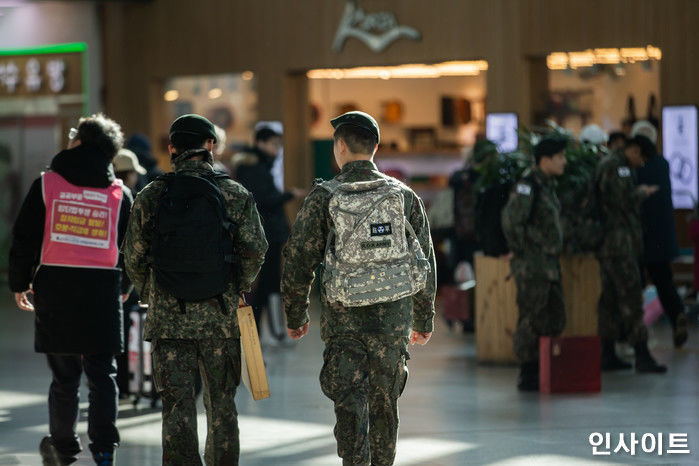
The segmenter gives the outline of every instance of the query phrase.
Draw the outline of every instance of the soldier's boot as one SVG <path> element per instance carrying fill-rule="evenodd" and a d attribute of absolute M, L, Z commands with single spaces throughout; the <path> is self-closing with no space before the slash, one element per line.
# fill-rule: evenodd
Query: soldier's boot
<path fill-rule="evenodd" d="M 602 340 L 601 367 L 602 371 L 628 370 L 632 368 L 632 364 L 625 361 L 617 356 L 615 346 L 615 342 L 612 340 Z"/>
<path fill-rule="evenodd" d="M 520 367 L 520 372 L 518 380 L 517 387 L 520 391 L 539 391 L 539 366 L 537 362 L 529 362 L 527 363 L 522 363 Z"/>
<path fill-rule="evenodd" d="M 370 466 L 370 464 L 368 463 L 354 463 L 347 460 L 343 459 L 342 465 L 345 466 Z"/>
<path fill-rule="evenodd" d="M 684 312 L 680 312 L 673 323 L 673 341 L 675 348 L 679 348 L 683 346 L 687 340 L 688 336 L 688 322 L 686 314 Z"/>
<path fill-rule="evenodd" d="M 635 345 L 635 369 L 637 373 L 665 373 L 668 368 L 664 365 L 658 364 L 650 353 L 646 342 Z"/>

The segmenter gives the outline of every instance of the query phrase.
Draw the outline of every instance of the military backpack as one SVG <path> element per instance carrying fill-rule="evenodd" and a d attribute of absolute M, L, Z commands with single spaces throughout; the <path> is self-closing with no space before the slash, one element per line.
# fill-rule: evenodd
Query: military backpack
<path fill-rule="evenodd" d="M 327 240 L 321 280 L 327 299 L 332 302 L 339 302 L 346 307 L 363 306 L 395 301 L 415 294 L 425 287 L 430 265 L 423 252 L 412 227 L 406 218 L 403 188 L 397 183 L 387 179 L 347 183 L 331 180 L 320 185 L 331 194 L 329 205 L 331 227 Z"/>
<path fill-rule="evenodd" d="M 177 298 L 181 311 L 186 312 L 185 302 L 196 302 L 214 298 L 218 299 L 222 312 L 227 313 L 222 296 L 233 279 L 234 265 L 233 239 L 236 227 L 227 219 L 224 199 L 217 183 L 218 179 L 228 178 L 226 174 L 213 174 L 207 177 L 171 173 L 158 178 L 165 186 L 157 207 L 155 221 L 155 233 L 152 245 L 153 268 L 155 282 L 162 289 Z"/>

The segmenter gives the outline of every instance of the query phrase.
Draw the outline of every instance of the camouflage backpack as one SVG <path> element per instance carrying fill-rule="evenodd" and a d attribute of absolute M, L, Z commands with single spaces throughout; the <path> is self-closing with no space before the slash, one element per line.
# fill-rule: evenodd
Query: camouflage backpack
<path fill-rule="evenodd" d="M 359 306 L 395 301 L 415 294 L 424 288 L 430 267 L 413 230 L 405 215 L 405 201 L 401 186 L 387 179 L 346 183 L 333 180 L 324 183 L 320 186 L 330 192 L 329 211 L 332 224 L 326 246 L 323 272 L 321 280 L 328 300 L 348 307 Z"/>

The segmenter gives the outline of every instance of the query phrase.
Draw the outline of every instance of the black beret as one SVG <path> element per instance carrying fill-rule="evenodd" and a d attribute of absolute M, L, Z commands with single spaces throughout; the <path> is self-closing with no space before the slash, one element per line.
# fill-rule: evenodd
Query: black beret
<path fill-rule="evenodd" d="M 380 140 L 379 126 L 373 117 L 366 113 L 359 111 L 352 111 L 343 114 L 331 120 L 331 124 L 335 130 L 342 125 L 348 124 L 356 126 L 366 130 L 373 134 L 377 138 L 377 144 Z"/>
<path fill-rule="evenodd" d="M 566 148 L 568 141 L 565 137 L 558 135 L 546 135 L 533 147 L 534 155 L 537 160 L 543 157 L 548 157 L 562 151 Z"/>
<path fill-rule="evenodd" d="M 179 117 L 172 123 L 169 132 L 170 139 L 172 138 L 173 134 L 182 133 L 186 134 L 199 135 L 208 139 L 213 139 L 216 144 L 217 139 L 214 125 L 209 120 L 202 116 L 195 114 L 187 114 Z"/>

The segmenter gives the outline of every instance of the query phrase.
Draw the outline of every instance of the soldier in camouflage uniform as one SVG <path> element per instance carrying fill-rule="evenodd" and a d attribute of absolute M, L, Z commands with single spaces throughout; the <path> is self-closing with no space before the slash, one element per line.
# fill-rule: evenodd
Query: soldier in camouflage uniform
<path fill-rule="evenodd" d="M 217 299 L 186 303 L 186 312 L 181 312 L 177 299 L 156 285 L 152 266 L 151 247 L 155 233 L 155 216 L 166 182 L 159 180 L 153 181 L 140 192 L 135 201 L 124 245 L 126 269 L 144 301 L 150 304 L 143 338 L 153 343 L 153 378 L 163 403 L 163 465 L 201 465 L 198 449 L 197 420 L 195 400 L 195 376 L 197 369 L 202 376 L 208 429 L 205 454 L 206 463 L 210 465 L 237 465 L 239 456 L 239 436 L 234 398 L 241 376 L 240 335 L 235 311 L 238 306 L 238 292 L 249 290 L 263 262 L 267 244 L 259 216 L 251 195 L 239 184 L 229 179 L 217 179 L 224 200 L 226 216 L 237 226 L 237 233 L 233 241 L 235 254 L 238 259 L 234 277 L 222 297 L 226 313 Z M 201 116 L 184 116 L 174 122 L 170 135 L 170 151 L 175 172 L 200 177 L 211 175 L 213 159 L 211 152 L 215 137 L 213 125 Z"/>
<path fill-rule="evenodd" d="M 391 465 L 394 461 L 399 420 L 397 402 L 407 382 L 407 342 L 425 344 L 429 340 L 433 327 L 435 290 L 436 286 L 434 256 L 427 218 L 422 201 L 409 187 L 402 185 L 406 216 L 429 263 L 427 283 L 424 289 L 416 294 L 396 301 L 358 307 L 348 307 L 328 300 L 326 290 L 321 286 L 322 311 L 320 321 L 321 336 L 326 345 L 320 380 L 322 390 L 334 403 L 337 422 L 334 430 L 338 445 L 338 453 L 345 465 Z M 309 324 L 309 294 L 316 270 L 323 260 L 328 236 L 331 229 L 329 209 L 331 193 L 317 184 L 307 197 L 295 221 L 289 242 L 283 252 L 282 297 L 291 339 L 298 339 L 307 333 Z M 390 178 L 378 171 L 372 160 L 379 140 L 378 126 L 371 116 L 358 112 L 351 112 L 332 120 L 335 131 L 334 154 L 342 172 L 334 179 L 343 182 L 355 182 Z"/>
<path fill-rule="evenodd" d="M 647 345 L 648 333 L 643 321 L 642 290 L 639 260 L 642 253 L 642 229 L 640 215 L 640 205 L 643 200 L 657 191 L 657 186 L 640 185 L 635 187 L 633 169 L 644 164 L 638 140 L 631 139 L 623 150 L 618 150 L 604 157 L 598 166 L 595 177 L 599 195 L 598 199 L 604 228 L 604 239 L 598 254 L 600 265 L 602 289 L 599 304 L 599 334 L 602 340 L 602 370 L 628 369 L 632 366 L 615 355 L 615 341 L 623 336 L 635 348 L 636 372 L 665 372 L 667 367 L 657 364 L 649 352 Z"/>
<path fill-rule="evenodd" d="M 563 137 L 546 136 L 534 148 L 536 165 L 525 172 L 523 179 L 516 184 L 502 213 L 503 230 L 513 255 L 511 262 L 511 271 L 517 286 L 518 323 L 513 337 L 514 351 L 521 363 L 521 370 L 518 383 L 519 390 L 538 391 L 539 364 L 539 336 L 556 336 L 564 330 L 566 320 L 559 259 L 562 248 L 562 232 L 559 213 L 560 205 L 555 190 L 554 176 L 562 176 L 566 162 L 564 153 L 567 142 Z"/>

